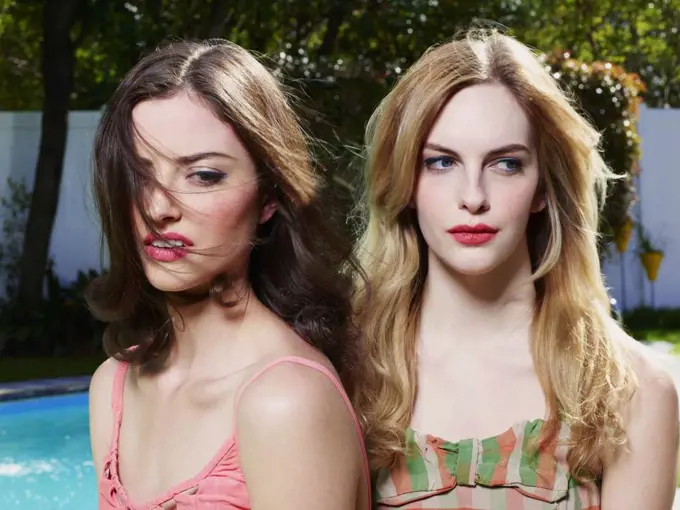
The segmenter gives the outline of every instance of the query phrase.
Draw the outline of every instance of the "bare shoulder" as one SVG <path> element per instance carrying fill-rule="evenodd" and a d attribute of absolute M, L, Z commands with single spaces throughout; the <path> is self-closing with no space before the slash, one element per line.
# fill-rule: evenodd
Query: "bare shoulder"
<path fill-rule="evenodd" d="M 601 508 L 622 510 L 644 508 L 655 509 L 670 508 L 675 495 L 678 439 L 678 395 L 674 381 L 654 352 L 632 338 L 616 325 L 611 332 L 615 348 L 621 349 L 622 358 L 628 362 L 635 379 L 635 392 L 624 413 L 627 442 L 622 448 L 618 448 L 605 458 L 601 499 L 607 503 Z M 641 492 L 640 487 L 646 488 Z"/>
<path fill-rule="evenodd" d="M 348 409 L 336 385 L 329 374 L 337 381 L 337 376 L 330 363 L 324 358 L 320 360 L 294 355 L 286 358 L 294 357 L 296 361 L 283 361 L 269 368 L 243 389 L 237 411 L 237 417 L 244 422 L 260 422 L 262 417 L 275 419 L 280 424 L 287 419 L 298 420 L 302 410 L 307 417 L 323 418 L 325 414 L 346 413 Z"/>
<path fill-rule="evenodd" d="M 631 446 L 635 449 L 635 445 L 645 444 L 648 451 L 657 452 L 666 449 L 671 445 L 677 445 L 678 438 L 679 408 L 678 392 L 675 382 L 659 358 L 651 349 L 632 338 L 617 325 L 612 334 L 616 345 L 621 348 L 633 371 L 635 382 L 635 391 L 624 414 L 628 438 Z M 674 446 L 669 450 L 676 451 Z M 674 453 L 671 460 L 675 461 Z"/>
<path fill-rule="evenodd" d="M 101 471 L 102 462 L 111 439 L 114 418 L 112 407 L 112 396 L 115 374 L 120 363 L 111 357 L 100 365 L 92 376 L 89 388 L 89 409 L 90 431 L 92 452 L 97 474 Z"/>
<path fill-rule="evenodd" d="M 643 400 L 649 405 L 649 399 L 664 407 L 668 405 L 677 409 L 678 394 L 674 380 L 657 355 L 646 346 L 629 335 L 617 325 L 612 328 L 612 336 L 616 345 L 630 364 L 636 379 L 636 393 L 633 399 L 633 406 L 640 405 L 639 401 Z"/>
<path fill-rule="evenodd" d="M 324 354 L 304 340 L 280 318 L 266 310 L 259 327 L 259 335 L 267 339 L 269 354 L 261 360 L 260 369 L 265 368 L 254 380 L 248 381 L 242 390 L 236 416 L 246 419 L 254 414 L 277 412 L 284 413 L 288 409 L 294 409 L 300 406 L 317 408 L 317 404 L 326 404 L 321 410 L 328 410 L 328 405 L 339 402 L 343 405 L 342 411 L 347 411 L 335 382 L 339 380 L 338 375 L 333 365 Z M 276 404 L 270 409 L 272 401 Z"/>
<path fill-rule="evenodd" d="M 107 358 L 96 370 L 91 379 L 89 391 L 90 393 L 90 397 L 96 400 L 101 400 L 100 397 L 108 398 L 110 404 L 110 395 L 113 385 L 115 374 L 119 366 L 119 362 L 112 358 Z"/>
<path fill-rule="evenodd" d="M 360 436 L 353 421 L 350 409 L 342 394 L 325 371 L 301 363 L 283 362 L 269 368 L 243 390 L 236 411 L 238 447 L 243 470 L 254 507 L 269 509 L 320 508 L 344 510 L 355 507 L 363 466 Z M 270 465 L 279 465 L 273 473 Z"/>

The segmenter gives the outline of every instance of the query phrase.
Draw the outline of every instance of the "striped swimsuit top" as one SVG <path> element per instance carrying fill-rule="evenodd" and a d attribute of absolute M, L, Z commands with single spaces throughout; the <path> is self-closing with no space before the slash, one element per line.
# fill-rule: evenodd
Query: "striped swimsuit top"
<path fill-rule="evenodd" d="M 500 435 L 482 439 L 467 439 L 454 442 L 406 429 L 407 454 L 392 470 L 379 470 L 376 481 L 377 509 L 502 510 L 600 510 L 600 491 L 597 483 L 579 484 L 570 475 L 566 458 L 568 448 L 564 440 L 569 437 L 569 428 L 563 424 L 557 437 L 551 444 L 540 449 L 529 447 L 538 438 L 545 423 L 541 419 L 519 423 Z"/>

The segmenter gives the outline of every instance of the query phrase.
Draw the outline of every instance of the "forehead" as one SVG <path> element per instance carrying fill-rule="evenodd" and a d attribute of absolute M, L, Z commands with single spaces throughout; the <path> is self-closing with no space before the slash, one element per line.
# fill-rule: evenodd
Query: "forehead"
<path fill-rule="evenodd" d="M 427 142 L 447 146 L 458 151 L 488 151 L 503 145 L 515 143 L 531 147 L 532 137 L 532 126 L 526 114 L 513 95 L 506 87 L 496 83 L 475 85 L 465 88 L 452 96 L 442 109 L 428 137 Z"/>
<path fill-rule="evenodd" d="M 143 138 L 144 142 L 136 138 L 135 143 L 141 156 L 152 157 L 152 152 L 146 144 L 152 145 L 153 149 L 166 156 L 177 157 L 203 152 L 225 152 L 236 158 L 247 157 L 247 151 L 230 125 L 221 121 L 201 99 L 190 93 L 183 91 L 167 98 L 160 98 L 144 101 L 135 106 L 132 112 L 132 119 L 137 132 Z"/>

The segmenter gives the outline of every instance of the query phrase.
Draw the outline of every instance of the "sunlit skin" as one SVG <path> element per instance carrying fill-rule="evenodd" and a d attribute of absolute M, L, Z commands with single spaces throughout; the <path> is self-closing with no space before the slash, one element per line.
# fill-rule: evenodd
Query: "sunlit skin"
<path fill-rule="evenodd" d="M 259 187 L 255 163 L 232 127 L 217 118 L 206 104 L 190 92 L 180 92 L 170 97 L 142 102 L 133 109 L 133 124 L 139 135 L 135 147 L 157 184 L 146 189 L 143 201 L 153 229 L 147 227 L 139 211 L 135 211 L 136 233 L 145 273 L 151 285 L 168 296 L 174 333 L 167 362 L 159 371 L 131 365 L 125 379 L 124 418 L 120 429 L 119 472 L 129 499 L 139 505 L 184 487 L 177 499 L 197 492 L 196 476 L 204 472 L 218 453 L 233 452 L 238 428 L 238 458 L 220 462 L 238 464 L 238 476 L 243 476 L 252 508 L 267 510 L 311 508 L 319 502 L 323 508 L 341 510 L 368 509 L 367 482 L 357 429 L 338 389 L 322 374 L 302 364 L 280 363 L 248 386 L 252 376 L 275 360 L 293 355 L 335 371 L 328 359 L 293 330 L 284 320 L 258 300 L 248 280 L 248 266 L 257 226 L 273 219 L 277 203 Z M 118 362 L 111 358 L 101 365 L 93 377 L 90 389 L 92 450 L 97 472 L 100 477 L 113 432 L 111 393 Z M 204 293 L 217 275 L 227 274 L 232 284 L 225 290 L 233 306 L 224 306 L 215 299 L 188 300 L 174 299 L 177 293 Z M 282 495 L 293 486 L 296 492 L 282 501 Z M 173 498 L 161 506 L 174 509 Z M 221 494 L 226 498 L 243 495 Z"/>
<path fill-rule="evenodd" d="M 528 220 L 546 207 L 530 121 L 507 89 L 495 83 L 468 87 L 452 97 L 443 108 L 424 145 L 422 164 L 413 201 L 420 227 L 428 247 L 428 275 L 424 287 L 418 331 L 418 392 L 411 423 L 413 429 L 452 441 L 495 436 L 524 421 L 547 418 L 545 395 L 537 377 L 531 351 L 531 327 L 536 299 L 526 233 Z M 638 378 L 638 388 L 625 414 L 628 445 L 610 453 L 603 461 L 601 494 L 603 510 L 666 509 L 673 498 L 678 432 L 678 397 L 673 382 L 664 371 L 651 362 L 641 346 L 612 323 L 611 334 L 614 345 L 627 350 Z M 496 232 L 477 243 L 466 243 L 449 232 L 452 226 L 484 223 Z M 456 403 L 447 407 L 442 402 Z"/>
<path fill-rule="evenodd" d="M 429 247 L 431 264 L 444 264 L 451 270 L 464 275 L 479 275 L 488 273 L 502 266 L 515 256 L 528 260 L 525 232 L 529 216 L 543 209 L 544 203 L 538 191 L 539 173 L 536 153 L 532 141 L 532 128 L 524 112 L 508 90 L 498 85 L 481 85 L 464 89 L 453 97 L 442 110 L 425 143 L 415 200 L 420 228 Z M 453 227 L 484 224 L 498 230 L 489 241 L 478 245 L 461 244 L 448 230 Z"/>
<path fill-rule="evenodd" d="M 428 246 L 428 275 L 424 291 L 419 333 L 420 356 L 419 389 L 412 422 L 414 428 L 451 440 L 495 435 L 525 418 L 543 418 L 546 413 L 542 390 L 534 371 L 529 345 L 529 331 L 535 293 L 530 281 L 531 269 L 526 230 L 530 216 L 543 210 L 545 203 L 539 191 L 539 171 L 531 124 L 512 94 L 500 84 L 485 84 L 466 88 L 456 94 L 445 104 L 425 141 L 413 205 L 416 209 L 420 229 Z M 482 224 L 496 232 L 481 244 L 464 244 L 449 231 L 453 228 Z M 438 404 L 443 399 L 457 403 L 450 408 Z M 478 406 L 482 400 L 489 405 Z"/>
<path fill-rule="evenodd" d="M 244 275 L 256 226 L 270 219 L 275 210 L 274 203 L 265 204 L 260 195 L 255 163 L 232 127 L 219 120 L 199 98 L 185 92 L 166 98 L 142 102 L 133 109 L 133 122 L 139 135 L 136 144 L 138 154 L 148 166 L 159 185 L 148 189 L 145 197 L 146 211 L 159 234 L 177 234 L 194 244 L 186 249 L 154 249 L 147 240 L 145 250 L 141 247 L 150 232 L 136 210 L 136 221 L 146 276 L 152 285 L 160 290 L 174 292 L 206 288 L 215 276 L 226 271 L 235 276 Z"/>

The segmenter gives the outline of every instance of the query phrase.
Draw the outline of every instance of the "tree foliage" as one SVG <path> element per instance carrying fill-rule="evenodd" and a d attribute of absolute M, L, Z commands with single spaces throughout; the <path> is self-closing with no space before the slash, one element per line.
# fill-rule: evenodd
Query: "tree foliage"
<path fill-rule="evenodd" d="M 650 107 L 666 106 L 680 107 L 680 0 L 491 0 L 487 2 L 467 0 L 280 0 L 269 2 L 237 0 L 134 0 L 127 2 L 87 1 L 88 6 L 75 28 L 82 43 L 78 49 L 73 107 L 79 109 L 97 109 L 103 105 L 122 76 L 140 56 L 168 38 L 225 37 L 256 51 L 274 56 L 282 52 L 291 57 L 306 56 L 310 73 L 321 59 L 339 60 L 358 69 L 370 68 L 375 74 L 390 73 L 408 66 L 430 45 L 452 36 L 475 20 L 492 20 L 540 51 L 567 51 L 575 58 L 588 62 L 598 60 L 611 62 L 640 75 L 647 86 L 645 100 Z M 0 109 L 39 109 L 41 102 L 39 59 L 41 33 L 40 18 L 41 0 L 0 0 L 0 43 L 5 57 L 0 63 Z"/>
<path fill-rule="evenodd" d="M 637 94 L 642 94 L 650 106 L 680 106 L 680 0 L 624 0 L 488 0 L 282 0 L 263 2 L 240 0 L 132 0 L 125 2 L 82 0 L 70 33 L 75 49 L 74 81 L 70 96 L 70 109 L 101 109 L 127 70 L 144 54 L 168 39 L 224 37 L 262 54 L 267 64 L 282 75 L 299 97 L 299 106 L 311 134 L 323 141 L 317 148 L 320 159 L 339 183 L 352 182 L 356 175 L 356 160 L 346 148 L 360 147 L 367 117 L 396 78 L 431 45 L 452 36 L 476 20 L 492 20 L 523 41 L 551 55 L 570 54 L 569 59 L 550 61 L 555 71 L 571 77 L 570 58 L 593 63 L 583 76 L 577 64 L 572 89 L 592 119 L 605 133 L 604 148 L 608 160 L 617 173 L 627 176 L 617 184 L 607 207 L 603 229 L 606 234 L 620 224 L 634 194 L 630 179 L 639 144 L 633 126 Z M 0 0 L 0 42 L 4 58 L 0 60 L 0 109 L 42 109 L 45 97 L 40 59 L 44 30 L 42 22 L 45 0 Z M 647 85 L 646 89 L 627 84 L 632 79 L 623 69 L 639 74 Z"/>
<path fill-rule="evenodd" d="M 544 51 L 559 50 L 568 51 L 573 57 L 587 62 L 596 60 L 607 61 L 621 66 L 629 72 L 640 75 L 647 88 L 644 98 L 649 107 L 680 107 L 680 0 L 527 0 L 530 15 L 525 30 L 520 33 L 522 40 Z"/>
<path fill-rule="evenodd" d="M 555 52 L 545 56 L 546 64 L 555 78 L 576 98 L 583 112 L 603 135 L 602 142 L 603 156 L 612 170 L 620 177 L 612 183 L 599 230 L 604 234 L 603 242 L 609 242 L 628 217 L 629 210 L 636 197 L 636 193 L 632 178 L 639 172 L 640 141 L 636 125 L 639 104 L 646 89 L 639 76 L 609 62 L 596 61 L 590 64 L 574 59 L 568 52 Z"/>

